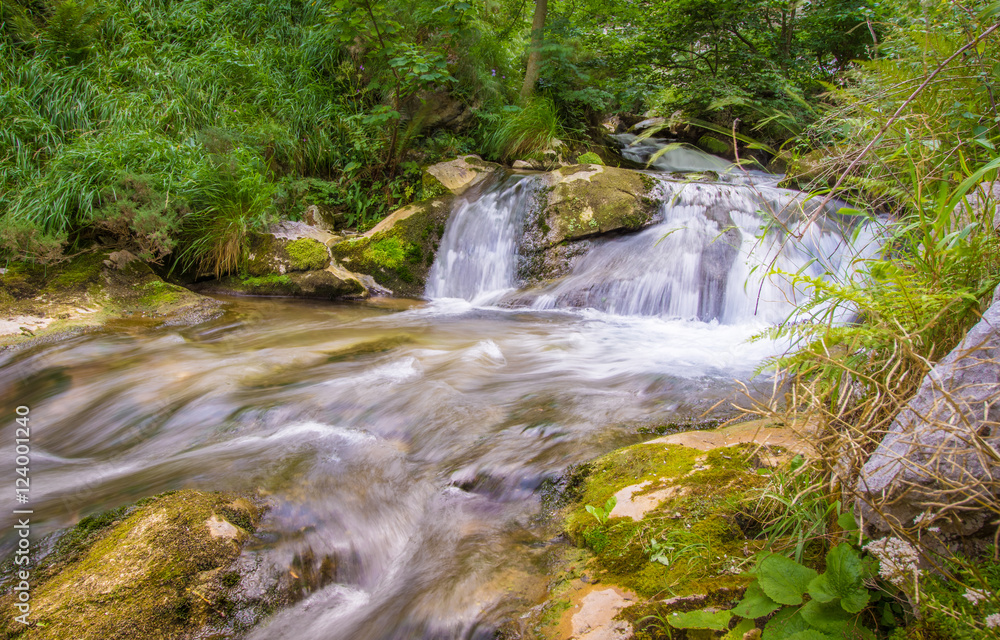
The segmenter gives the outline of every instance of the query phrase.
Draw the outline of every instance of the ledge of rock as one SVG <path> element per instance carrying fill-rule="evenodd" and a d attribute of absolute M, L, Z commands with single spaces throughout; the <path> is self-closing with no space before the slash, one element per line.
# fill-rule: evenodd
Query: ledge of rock
<path fill-rule="evenodd" d="M 318 228 L 300 222 L 284 221 L 273 225 L 266 232 L 253 234 L 250 239 L 247 254 L 246 272 L 251 276 L 258 277 L 274 274 L 281 275 L 290 272 L 320 270 L 324 269 L 329 265 L 331 260 L 327 244 L 335 236 Z"/>
<path fill-rule="evenodd" d="M 426 278 L 432 264 L 456 197 L 450 194 L 429 199 L 406 206 L 392 214 L 363 236 L 338 243 L 330 247 L 331 254 L 344 267 L 358 274 L 370 276 L 379 287 L 398 296 L 409 297 L 421 297 L 424 292 Z"/>
<path fill-rule="evenodd" d="M 85 519 L 55 539 L 49 552 L 32 571 L 31 625 L 25 626 L 14 620 L 18 612 L 13 591 L 9 589 L 0 598 L 0 627 L 11 637 L 27 640 L 150 640 L 186 637 L 204 626 L 225 617 L 228 594 L 240 580 L 240 574 L 233 570 L 243 547 L 260 521 L 261 509 L 251 501 L 235 494 L 207 493 L 187 490 L 165 494 Z"/>
<path fill-rule="evenodd" d="M 218 294 L 287 297 L 296 297 L 326 300 L 364 298 L 369 296 L 369 289 L 363 282 L 363 277 L 353 273 L 333 262 L 324 269 L 288 272 L 283 274 L 270 273 L 266 275 L 241 277 L 231 276 L 196 285 L 200 291 Z"/>
<path fill-rule="evenodd" d="M 885 530 L 891 526 L 913 528 L 918 515 L 923 526 L 934 524 L 943 534 L 972 535 L 996 518 L 995 513 L 982 505 L 995 504 L 1000 491 L 997 451 L 1000 446 L 1000 302 L 994 302 L 956 348 L 933 367 L 921 384 L 917 392 L 892 423 L 889 432 L 862 469 L 857 488 L 859 497 L 857 507 L 866 522 L 877 530 Z"/>
<path fill-rule="evenodd" d="M 0 344 L 13 344 L 30 340 L 37 336 L 98 326 L 110 320 L 120 318 L 143 319 L 157 323 L 176 324 L 192 324 L 210 319 L 222 313 L 222 303 L 165 281 L 156 275 L 149 266 L 127 251 L 92 250 L 64 263 L 45 266 L 16 263 L 0 272 Z"/>
<path fill-rule="evenodd" d="M 449 194 L 460 195 L 475 186 L 485 184 L 489 179 L 502 176 L 506 171 L 500 165 L 484 161 L 476 155 L 468 155 L 459 157 L 450 161 L 436 164 L 426 168 L 422 180 L 425 193 L 431 197 Z"/>

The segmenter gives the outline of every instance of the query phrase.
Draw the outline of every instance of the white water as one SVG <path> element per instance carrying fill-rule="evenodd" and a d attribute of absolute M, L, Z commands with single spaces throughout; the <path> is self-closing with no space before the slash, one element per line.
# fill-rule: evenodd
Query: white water
<path fill-rule="evenodd" d="M 838 203 L 831 203 L 823 213 L 815 215 L 818 203 L 797 192 L 764 185 L 662 181 L 660 221 L 640 232 L 594 241 L 594 246 L 565 278 L 529 291 L 518 291 L 517 268 L 523 230 L 528 212 L 536 205 L 535 177 L 505 183 L 478 201 L 462 203 L 452 215 L 426 290 L 429 298 L 461 298 L 480 306 L 503 301 L 536 309 L 593 309 L 620 316 L 642 316 L 737 325 L 767 325 L 784 321 L 810 293 L 791 285 L 788 274 L 842 279 L 851 277 L 859 260 L 876 251 L 875 233 L 872 227 L 860 227 L 852 245 L 845 236 L 855 230 L 835 215 Z"/>

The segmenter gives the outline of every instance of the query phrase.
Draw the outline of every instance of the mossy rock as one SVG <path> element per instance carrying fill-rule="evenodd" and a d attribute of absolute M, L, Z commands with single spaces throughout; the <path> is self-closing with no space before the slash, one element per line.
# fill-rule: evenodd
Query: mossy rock
<path fill-rule="evenodd" d="M 186 490 L 165 494 L 85 520 L 56 540 L 52 551 L 32 573 L 31 624 L 26 626 L 14 619 L 19 614 L 12 591 L 0 598 L 0 627 L 9 637 L 21 640 L 140 640 L 185 637 L 211 621 L 225 616 L 228 607 L 227 594 L 234 581 L 225 577 L 261 518 L 261 509 L 241 495 Z"/>
<path fill-rule="evenodd" d="M 331 247 L 331 252 L 338 262 L 351 271 L 371 276 L 377 284 L 387 288 L 397 296 L 410 297 L 419 297 L 423 295 L 427 276 L 434 259 L 454 202 L 454 195 L 414 203 L 395 212 L 362 237 L 339 243 Z"/>
<path fill-rule="evenodd" d="M 325 269 L 330 263 L 330 254 L 325 244 L 314 238 L 302 238 L 292 239 L 282 238 L 270 233 L 256 233 L 251 236 L 248 245 L 244 270 L 249 276 L 260 277 L 278 274 Z"/>
<path fill-rule="evenodd" d="M 574 165 L 551 172 L 546 176 L 547 194 L 538 224 L 543 233 L 541 241 L 546 247 L 599 234 L 624 231 L 635 231 L 652 222 L 659 209 L 659 202 L 650 197 L 656 181 L 645 174 L 625 169 L 591 165 Z"/>
<path fill-rule="evenodd" d="M 751 490 L 764 484 L 754 467 L 753 447 L 742 445 L 703 452 L 686 447 L 656 443 L 635 445 L 612 453 L 590 463 L 577 485 L 576 497 L 567 508 L 563 527 L 570 540 L 591 552 L 604 582 L 619 585 L 649 598 L 667 590 L 678 596 L 710 593 L 716 590 L 737 588 L 747 583 L 739 567 L 746 558 L 745 550 L 758 548 L 762 542 L 749 539 L 743 530 L 743 501 Z M 600 507 L 617 494 L 618 502 L 604 524 L 586 510 L 587 505 Z M 665 552 L 668 562 L 653 560 L 653 541 L 672 550 Z"/>
<path fill-rule="evenodd" d="M 577 157 L 577 164 L 595 164 L 604 166 L 605 162 L 601 158 L 599 155 L 593 152 L 586 152 Z"/>
<path fill-rule="evenodd" d="M 655 193 L 657 180 L 646 173 L 609 166 L 590 164 L 564 167 L 543 176 L 544 185 L 537 193 L 537 203 L 527 220 L 519 249 L 520 257 L 518 275 L 523 284 L 534 285 L 569 274 L 577 260 L 592 248 L 589 240 L 605 234 L 635 232 L 656 221 L 660 208 L 660 202 Z"/>
<path fill-rule="evenodd" d="M 729 157 L 733 157 L 733 148 L 731 143 L 707 134 L 697 140 L 697 146 L 706 151 L 712 154 Z"/>
<path fill-rule="evenodd" d="M 59 332 L 74 331 L 98 326 L 110 320 L 125 318 L 150 320 L 175 324 L 199 322 L 221 314 L 221 303 L 197 294 L 183 287 L 163 281 L 149 266 L 126 251 L 95 250 L 84 253 L 65 263 L 45 266 L 20 263 L 12 263 L 0 277 L 0 335 L 0 344 L 12 345 Z M 32 329 L 22 335 L 12 335 L 9 330 L 11 324 L 15 329 L 21 324 L 30 324 Z"/>
<path fill-rule="evenodd" d="M 423 195 L 424 199 L 450 195 L 459 195 L 473 187 L 484 183 L 492 178 L 498 178 L 504 174 L 504 169 L 498 164 L 487 162 L 474 155 L 466 155 L 447 162 L 440 163 L 427 167 L 424 171 L 422 178 Z"/>
<path fill-rule="evenodd" d="M 369 293 L 357 275 L 335 265 L 331 265 L 325 269 L 280 274 L 272 273 L 260 276 L 226 277 L 199 285 L 200 290 L 217 294 L 286 297 L 295 297 L 331 300 L 349 298 L 365 298 Z"/>

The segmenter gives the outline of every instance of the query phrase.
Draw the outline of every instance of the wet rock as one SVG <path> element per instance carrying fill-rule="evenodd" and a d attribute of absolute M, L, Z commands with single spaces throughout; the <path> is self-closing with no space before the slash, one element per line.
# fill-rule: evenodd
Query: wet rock
<path fill-rule="evenodd" d="M 363 236 L 347 240 L 330 247 L 331 252 L 340 265 L 358 274 L 371 276 L 378 286 L 399 296 L 408 297 L 419 297 L 423 295 L 427 275 L 432 264 L 453 205 L 455 196 L 450 194 L 421 201 L 396 211 Z"/>
<path fill-rule="evenodd" d="M 644 174 L 628 170 L 596 165 L 576 165 L 562 168 L 546 175 L 547 194 L 542 213 L 543 219 L 538 222 L 543 233 L 541 243 L 550 247 L 563 242 L 616 231 L 635 231 L 650 223 L 659 209 L 659 202 L 650 196 L 655 184 L 654 179 Z"/>
<path fill-rule="evenodd" d="M 572 634 L 578 640 L 624 640 L 631 637 L 632 629 L 631 625 L 627 622 L 614 619 L 622 609 L 631 605 L 634 598 L 632 594 L 625 593 L 613 588 L 599 591 L 594 591 L 586 595 L 580 602 L 580 610 L 572 616 Z"/>
<path fill-rule="evenodd" d="M 1000 302 L 994 302 L 956 348 L 937 363 L 924 379 L 917 392 L 896 418 L 878 448 L 863 467 L 857 486 L 859 498 L 857 508 L 866 523 L 878 530 L 886 530 L 891 526 L 912 528 L 917 517 L 940 528 L 943 534 L 971 535 L 996 518 L 993 510 L 981 506 L 995 504 L 1000 491 L 996 453 L 1000 443 Z"/>
<path fill-rule="evenodd" d="M 233 494 L 205 493 L 190 490 L 166 494 L 82 520 L 78 526 L 62 534 L 52 545 L 52 550 L 33 571 L 30 626 L 14 621 L 16 600 L 10 590 L 0 598 L 0 629 L 23 640 L 154 640 L 183 637 L 226 615 L 228 593 L 239 578 L 228 573 L 261 517 L 261 508 Z"/>
<path fill-rule="evenodd" d="M 468 155 L 459 157 L 451 161 L 436 164 L 426 168 L 422 179 L 424 192 L 432 197 L 449 194 L 460 195 L 475 186 L 480 185 L 489 180 L 503 175 L 504 170 L 500 165 L 484 161 L 476 155 Z"/>
<path fill-rule="evenodd" d="M 243 295 L 289 297 L 296 297 L 328 300 L 362 298 L 368 297 L 369 293 L 359 276 L 332 262 L 326 269 L 268 275 L 256 277 L 226 277 L 218 280 L 196 285 L 200 291 L 228 295 Z"/>
<path fill-rule="evenodd" d="M 44 266 L 16 263 L 7 268 L 0 277 L 0 344 L 13 344 L 66 331 L 76 331 L 99 326 L 110 320 L 125 318 L 149 320 L 155 323 L 182 324 L 201 322 L 222 314 L 222 304 L 162 279 L 146 264 L 128 251 L 94 250 L 80 255 L 66 263 Z"/>
<path fill-rule="evenodd" d="M 539 192 L 537 209 L 529 218 L 521 241 L 519 275 L 526 283 L 533 284 L 564 275 L 569 272 L 577 259 L 590 249 L 587 239 L 603 234 L 636 231 L 655 221 L 660 205 L 654 194 L 656 181 L 648 175 L 631 170 L 593 164 L 564 167 L 544 175 L 544 188 Z"/>
<path fill-rule="evenodd" d="M 649 117 L 633 125 L 630 129 L 632 131 L 641 131 L 653 127 L 663 127 L 666 123 L 666 119 L 662 117 Z"/>

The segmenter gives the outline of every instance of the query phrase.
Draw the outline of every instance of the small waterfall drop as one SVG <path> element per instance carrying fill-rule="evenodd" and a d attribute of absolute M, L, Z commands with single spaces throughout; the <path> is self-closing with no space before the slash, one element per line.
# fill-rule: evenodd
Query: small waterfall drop
<path fill-rule="evenodd" d="M 514 176 L 475 200 L 463 200 L 458 204 L 449 221 L 436 259 L 428 275 L 426 293 L 429 298 L 463 298 L 483 305 L 494 301 L 505 292 L 516 287 L 517 245 L 523 221 L 535 203 L 538 182 L 529 177 Z"/>

